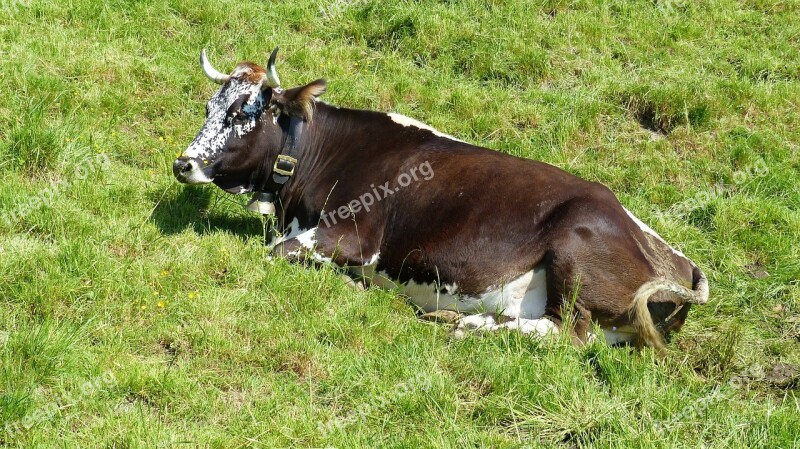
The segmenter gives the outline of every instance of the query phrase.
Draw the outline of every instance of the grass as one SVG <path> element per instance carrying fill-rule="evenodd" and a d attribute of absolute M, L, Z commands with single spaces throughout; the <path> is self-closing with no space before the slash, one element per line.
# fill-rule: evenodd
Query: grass
<path fill-rule="evenodd" d="M 800 4 L 793 1 L 472 1 L 310 2 L 198 1 L 6 1 L 0 19 L 0 322 L 0 443 L 3 447 L 208 448 L 277 447 L 621 447 L 800 447 L 798 380 L 772 373 L 775 366 L 800 364 Z M 204 78 L 196 59 L 204 46 L 218 69 L 227 70 L 246 58 L 263 64 L 274 45 L 281 45 L 279 68 L 284 84 L 295 85 L 325 76 L 330 84 L 325 100 L 340 105 L 405 113 L 458 137 L 510 154 L 542 160 L 610 186 L 627 206 L 701 266 L 712 281 L 711 302 L 692 311 L 687 326 L 670 344 L 668 360 L 596 344 L 576 348 L 562 341 L 540 342 L 510 332 L 452 342 L 445 327 L 417 321 L 412 307 L 398 294 L 376 290 L 353 292 L 332 269 L 313 270 L 267 260 L 261 220 L 241 208 L 247 198 L 229 197 L 213 187 L 185 187 L 174 182 L 169 165 L 202 125 L 204 103 L 217 87 Z"/>

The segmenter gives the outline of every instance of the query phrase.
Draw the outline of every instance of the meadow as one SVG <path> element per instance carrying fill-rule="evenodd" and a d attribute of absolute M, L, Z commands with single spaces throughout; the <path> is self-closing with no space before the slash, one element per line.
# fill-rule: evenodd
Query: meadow
<path fill-rule="evenodd" d="M 713 1 L 661 0 L 238 1 L 0 0 L 0 448 L 279 448 L 283 447 L 504 448 L 798 448 L 800 439 L 800 2 L 772 0 Z M 627 207 L 698 264 L 710 278 L 711 300 L 691 311 L 686 327 L 669 342 L 667 357 L 595 343 L 577 347 L 564 340 L 541 341 L 510 332 L 453 340 L 446 326 L 418 320 L 412 306 L 396 291 L 352 290 L 332 268 L 311 269 L 268 259 L 262 219 L 242 208 L 248 198 L 228 195 L 213 186 L 183 186 L 174 181 L 170 165 L 203 125 L 205 103 L 218 87 L 205 78 L 197 61 L 202 47 L 219 70 L 230 70 L 242 59 L 264 64 L 271 49 L 280 45 L 278 66 L 284 86 L 298 85 L 324 76 L 330 84 L 324 100 L 337 105 L 403 113 L 464 140 L 510 154 L 544 161 L 610 187 Z"/>

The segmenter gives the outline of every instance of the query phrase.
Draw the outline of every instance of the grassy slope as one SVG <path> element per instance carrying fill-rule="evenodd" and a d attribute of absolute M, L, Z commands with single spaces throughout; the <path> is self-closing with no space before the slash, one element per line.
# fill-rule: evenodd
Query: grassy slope
<path fill-rule="evenodd" d="M 778 361 L 800 365 L 800 180 L 800 54 L 800 5 L 795 1 L 695 2 L 669 9 L 651 1 L 451 1 L 330 3 L 324 18 L 316 2 L 175 1 L 159 3 L 31 0 L 0 16 L 0 212 L 27 210 L 7 223 L 0 214 L 0 423 L 17 422 L 59 403 L 60 409 L 13 438 L 0 430 L 0 444 L 12 447 L 287 447 L 291 446 L 494 447 L 800 447 L 800 409 L 796 392 L 777 389 L 751 369 L 741 389 L 730 384 L 751 366 L 769 371 Z M 212 188 L 189 188 L 175 184 L 168 165 L 202 125 L 203 103 L 216 88 L 200 72 L 196 56 L 204 45 L 220 70 L 246 58 L 262 62 L 277 43 L 282 46 L 280 70 L 286 85 L 325 76 L 331 84 L 326 99 L 339 105 L 400 111 L 462 138 L 508 153 L 543 160 L 610 186 L 629 207 L 708 272 L 713 290 L 710 304 L 692 312 L 685 330 L 672 342 L 668 361 L 595 345 L 576 349 L 562 342 L 544 344 L 510 333 L 450 342 L 444 327 L 418 322 L 404 299 L 390 292 L 349 290 L 334 272 L 267 263 L 260 220 L 239 207 L 246 199 L 226 196 Z M 56 184 L 55 201 L 34 210 L 22 206 Z M 75 168 L 100 152 L 112 161 L 83 175 Z M 83 383 L 110 371 L 117 380 L 80 394 Z M 324 433 L 318 425 L 339 418 L 343 426 Z"/>

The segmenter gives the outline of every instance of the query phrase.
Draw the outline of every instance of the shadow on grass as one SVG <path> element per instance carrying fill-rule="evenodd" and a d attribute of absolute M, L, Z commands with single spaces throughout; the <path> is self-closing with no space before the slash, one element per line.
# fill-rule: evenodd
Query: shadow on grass
<path fill-rule="evenodd" d="M 260 237 L 263 233 L 262 222 L 258 217 L 249 213 L 231 198 L 224 197 L 224 193 L 215 193 L 209 187 L 195 186 L 179 186 L 166 192 L 152 192 L 151 198 L 155 206 L 150 219 L 156 224 L 163 235 L 175 235 L 190 229 L 198 234 L 203 235 L 221 231 L 228 232 L 244 240 L 254 237 Z"/>

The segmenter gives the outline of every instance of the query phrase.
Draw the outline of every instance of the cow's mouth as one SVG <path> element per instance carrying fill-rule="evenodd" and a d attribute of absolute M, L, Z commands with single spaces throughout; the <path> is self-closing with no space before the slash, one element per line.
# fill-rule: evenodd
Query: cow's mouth
<path fill-rule="evenodd" d="M 173 162 L 173 173 L 175 177 L 179 182 L 187 184 L 204 184 L 213 183 L 225 191 L 232 194 L 240 194 L 252 191 L 247 182 L 244 182 L 236 176 L 225 176 L 224 173 L 216 173 L 215 164 L 207 164 L 202 160 L 185 156 L 181 156 Z"/>
<path fill-rule="evenodd" d="M 235 194 L 249 193 L 253 190 L 249 185 L 249 183 L 236 176 L 225 176 L 221 174 L 214 178 L 213 183 L 223 190 L 228 193 Z"/>
<path fill-rule="evenodd" d="M 189 184 L 204 184 L 212 182 L 214 178 L 211 167 L 199 159 L 185 156 L 181 156 L 174 161 L 172 169 L 174 175 L 179 182 Z"/>
<path fill-rule="evenodd" d="M 228 187 L 224 187 L 223 185 L 216 181 L 215 180 L 215 184 L 222 188 L 225 192 L 233 194 L 239 194 L 248 193 L 252 191 L 251 189 L 245 186 L 240 184 L 232 185 Z"/>

